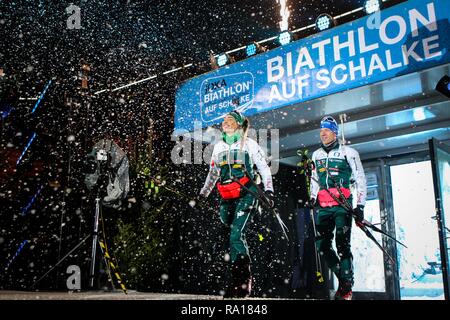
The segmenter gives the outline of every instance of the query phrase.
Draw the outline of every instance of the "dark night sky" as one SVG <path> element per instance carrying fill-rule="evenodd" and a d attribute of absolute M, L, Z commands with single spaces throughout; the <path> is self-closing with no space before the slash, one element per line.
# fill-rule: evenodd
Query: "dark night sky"
<path fill-rule="evenodd" d="M 81 30 L 70 30 L 66 28 L 66 21 L 69 16 L 64 10 L 71 2 L 27 0 L 11 1 L 7 0 L 0 3 L 0 26 L 1 30 L 0 45 L 0 62 L 15 66 L 15 70 L 27 70 L 27 80 L 37 84 L 44 81 L 52 74 L 73 74 L 72 68 L 84 57 L 96 67 L 98 72 L 110 77 L 130 80 L 161 72 L 185 63 L 208 61 L 208 50 L 219 53 L 244 45 L 252 41 L 260 40 L 276 35 L 279 31 L 280 7 L 276 0 L 247 1 L 225 0 L 210 0 L 206 1 L 190 0 L 168 1 L 118 0 L 112 1 L 74 1 L 81 9 Z M 320 13 L 325 12 L 336 15 L 360 6 L 365 1 L 359 0 L 307 1 L 297 1 L 287 0 L 290 9 L 289 28 L 292 29 L 311 24 Z"/>

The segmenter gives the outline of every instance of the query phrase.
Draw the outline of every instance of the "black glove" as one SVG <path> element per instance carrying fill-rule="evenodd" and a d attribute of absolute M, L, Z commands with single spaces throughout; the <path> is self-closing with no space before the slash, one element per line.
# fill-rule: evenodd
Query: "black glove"
<path fill-rule="evenodd" d="M 312 198 L 307 202 L 306 201 L 305 206 L 310 209 L 314 209 L 317 205 L 316 198 Z"/>
<path fill-rule="evenodd" d="M 364 219 L 364 206 L 362 205 L 358 205 L 354 210 L 353 214 L 355 219 L 355 222 L 362 222 Z"/>
<path fill-rule="evenodd" d="M 274 206 L 274 195 L 273 191 L 269 191 L 271 190 L 265 192 L 266 196 L 267 199 L 271 208 L 275 207 Z"/>

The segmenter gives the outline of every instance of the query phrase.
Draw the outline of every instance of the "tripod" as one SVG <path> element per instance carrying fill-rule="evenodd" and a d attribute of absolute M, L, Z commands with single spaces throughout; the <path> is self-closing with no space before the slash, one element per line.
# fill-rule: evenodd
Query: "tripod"
<path fill-rule="evenodd" d="M 97 159 L 96 174 L 98 174 L 97 180 L 95 186 L 95 204 L 94 225 L 94 229 L 92 235 L 92 239 L 91 260 L 89 276 L 89 287 L 93 289 L 94 285 L 95 272 L 97 249 L 97 244 L 99 241 L 98 235 L 98 231 L 99 219 L 101 211 L 101 191 L 105 189 L 107 185 L 107 176 L 106 174 L 108 170 L 109 158 L 107 154 L 105 154 L 104 150 L 100 150 L 97 155 Z M 109 265 L 105 258 L 105 262 L 110 280 L 113 284 L 109 269 Z"/>
<path fill-rule="evenodd" d="M 88 235 L 83 239 L 72 249 L 52 267 L 34 283 L 31 287 L 32 288 L 59 265 L 83 244 L 92 236 L 92 243 L 91 260 L 89 276 L 89 287 L 92 288 L 94 287 L 95 270 L 95 265 L 97 250 L 97 243 L 99 243 L 103 256 L 107 270 L 108 275 L 111 282 L 113 285 L 113 280 L 111 274 L 110 267 L 114 269 L 117 280 L 125 294 L 127 293 L 125 286 L 122 282 L 119 273 L 115 270 L 116 268 L 110 259 L 105 243 L 100 241 L 98 235 L 98 229 L 99 221 L 101 210 L 101 197 L 100 195 L 105 179 L 101 179 L 104 177 L 101 173 L 101 165 L 98 165 L 97 168 L 100 173 L 97 181 L 96 188 L 95 205 L 94 228 L 93 233 Z"/>
<path fill-rule="evenodd" d="M 101 199 L 100 190 L 105 190 L 109 178 L 107 174 L 102 174 L 102 166 L 101 164 L 105 164 L 105 162 L 101 162 L 101 163 L 98 167 L 100 173 L 98 181 L 101 181 L 97 185 L 97 190 L 95 200 L 95 215 L 93 236 L 92 243 L 91 262 L 89 280 L 89 285 L 92 289 L 94 285 L 95 271 L 95 263 L 97 248 L 97 243 L 99 244 L 106 267 L 107 273 L 113 287 L 114 289 L 114 284 L 113 279 L 111 273 L 111 268 L 118 283 L 125 294 L 127 294 L 127 290 L 120 276 L 120 273 L 115 265 L 112 261 L 107 249 L 106 242 L 106 235 L 104 229 L 103 236 L 103 243 L 98 237 L 98 230 L 99 218 L 101 214 Z M 102 223 L 104 221 L 102 215 Z M 103 171 L 107 171 L 107 167 L 106 170 Z"/>
<path fill-rule="evenodd" d="M 103 235 L 104 237 L 102 242 L 98 236 L 98 230 L 99 218 L 101 214 L 101 198 L 98 192 L 95 201 L 95 212 L 94 229 L 92 243 L 91 262 L 89 280 L 89 287 L 92 288 L 94 287 L 95 270 L 95 262 L 97 250 L 97 243 L 99 244 L 105 264 L 108 276 L 114 288 L 111 268 L 118 283 L 125 294 L 127 294 L 127 290 L 120 276 L 120 274 L 115 265 L 112 261 L 107 249 L 106 240 L 106 236 L 105 231 Z M 103 216 L 102 219 L 103 222 Z"/>

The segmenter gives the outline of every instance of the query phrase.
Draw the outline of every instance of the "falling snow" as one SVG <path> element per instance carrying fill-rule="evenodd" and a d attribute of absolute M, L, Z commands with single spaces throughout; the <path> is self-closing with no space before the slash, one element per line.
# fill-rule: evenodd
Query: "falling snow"
<path fill-rule="evenodd" d="M 80 29 L 67 29 L 67 3 L 52 1 L 1 2 L 0 6 L 2 35 L 0 41 L 0 67 L 7 75 L 0 77 L 0 99 L 2 115 L 0 150 L 0 269 L 0 290 L 66 290 L 67 267 L 80 265 L 83 288 L 88 286 L 93 241 L 84 239 L 93 233 L 97 196 L 102 206 L 99 227 L 101 238 L 105 235 L 108 251 L 128 288 L 140 291 L 221 295 L 230 279 L 229 237 L 219 218 L 219 198 L 216 192 L 207 199 L 199 200 L 198 195 L 208 172 L 208 164 L 193 165 L 187 159 L 177 166 L 170 161 L 173 142 L 175 91 L 188 79 L 211 70 L 209 56 L 237 48 L 252 42 L 276 36 L 280 30 L 293 30 L 313 23 L 317 15 L 322 12 L 338 15 L 360 6 L 361 0 L 323 1 L 217 1 L 95 1 L 79 1 L 82 12 Z M 313 293 L 306 283 L 314 272 L 314 243 L 308 215 L 296 207 L 305 203 L 307 198 L 304 176 L 286 165 L 275 179 L 276 200 L 283 220 L 295 236 L 291 243 L 283 237 L 276 219 L 265 210 L 255 214 L 249 223 L 246 233 L 255 281 L 254 294 L 259 297 L 277 297 L 326 298 L 328 293 L 322 288 Z M 108 178 L 120 174 L 116 167 L 99 176 L 94 188 L 87 188 L 86 177 L 104 165 L 92 148 L 101 139 L 114 141 L 125 155 L 129 164 L 129 191 L 111 205 L 106 202 Z M 96 288 L 112 289 L 99 242 L 96 249 Z M 310 118 L 295 119 L 293 125 L 308 126 L 316 111 L 308 107 Z M 373 248 L 366 243 L 355 256 L 361 258 Z M 291 121 L 289 112 L 282 112 L 280 120 Z M 262 128 L 272 129 L 274 124 L 262 121 Z M 193 66 L 171 73 L 165 72 L 188 65 Z M 45 275 L 62 257 L 65 261 Z M 79 243 L 78 249 L 67 255 Z"/>

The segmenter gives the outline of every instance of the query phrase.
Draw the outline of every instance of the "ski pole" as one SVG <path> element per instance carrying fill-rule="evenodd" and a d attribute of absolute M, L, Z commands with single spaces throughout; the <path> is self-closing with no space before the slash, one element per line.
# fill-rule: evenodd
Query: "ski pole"
<path fill-rule="evenodd" d="M 360 222 L 363 224 L 367 227 L 368 227 L 374 231 L 382 234 L 393 240 L 397 243 L 401 245 L 406 248 L 408 248 L 407 246 L 398 240 L 394 237 L 385 232 L 374 225 L 368 221 L 364 219 Z"/>
<path fill-rule="evenodd" d="M 232 177 L 232 181 L 233 180 L 239 184 L 242 188 L 251 194 L 257 199 L 260 200 L 263 205 L 275 215 L 278 222 L 285 237 L 286 237 L 287 241 L 289 241 L 289 236 L 288 238 L 287 232 L 289 231 L 287 227 L 282 220 L 278 212 L 275 208 L 272 208 L 269 201 L 264 194 L 264 196 L 260 193 L 262 192 L 258 187 L 253 181 L 251 178 L 250 180 L 256 188 L 259 194 L 256 193 L 248 188 L 239 181 L 236 177 Z"/>
<path fill-rule="evenodd" d="M 297 154 L 301 157 L 301 161 L 297 165 L 301 167 L 301 171 L 300 174 L 304 174 L 305 176 L 306 187 L 308 192 L 308 196 L 310 199 L 310 185 L 311 175 L 312 167 L 311 169 L 312 164 L 307 155 L 308 151 L 306 150 L 303 151 L 297 150 Z M 324 281 L 322 273 L 321 262 L 320 252 L 318 250 L 316 241 L 317 235 L 315 220 L 314 211 L 311 207 L 310 212 L 310 216 L 311 222 L 313 226 L 314 238 L 315 257 L 316 263 L 316 276 L 319 283 L 323 283 Z"/>
<path fill-rule="evenodd" d="M 369 238 L 384 252 L 394 265 L 396 264 L 394 259 L 392 257 L 381 245 L 370 232 L 367 228 L 366 226 L 359 222 L 356 222 L 356 224 L 366 235 Z"/>
<path fill-rule="evenodd" d="M 262 199 L 264 199 L 266 203 L 266 207 L 274 213 L 279 224 L 287 240 L 289 241 L 287 234 L 289 231 L 287 227 L 282 220 L 279 213 L 277 209 L 272 207 L 272 205 L 266 195 L 252 179 L 250 179 L 250 180 L 252 184 L 255 188 Z"/>
<path fill-rule="evenodd" d="M 344 121 L 346 121 L 346 114 L 340 114 L 339 116 L 341 123 L 341 130 L 342 144 L 345 145 L 346 143 L 344 135 Z"/>
<path fill-rule="evenodd" d="M 367 227 L 368 227 L 374 231 L 382 234 L 393 240 L 404 247 L 406 248 L 408 247 L 394 237 L 385 232 L 378 228 L 367 220 L 363 219 L 363 220 L 359 222 Z M 327 172 L 328 176 L 334 184 L 339 193 L 341 198 L 344 203 L 345 201 L 345 208 L 355 216 L 354 210 L 350 204 L 349 204 L 347 199 L 346 199 L 337 183 L 334 179 L 329 173 L 327 168 L 325 168 Z M 328 190 L 326 191 L 331 195 L 332 195 Z M 335 201 L 339 201 L 336 198 Z"/>
<path fill-rule="evenodd" d="M 392 262 L 395 266 L 395 261 L 391 256 L 380 244 L 370 232 L 367 228 L 367 226 L 362 222 L 355 222 L 358 227 L 365 233 L 367 237 L 373 241 L 383 252 Z M 324 189 L 334 200 L 346 210 L 349 212 L 354 215 L 354 211 L 353 210 L 348 203 L 344 197 L 345 203 L 339 199 L 332 193 L 327 189 Z M 312 179 L 320 185 L 320 184 L 315 178 L 311 177 Z M 338 187 L 338 191 L 340 190 Z"/>
<path fill-rule="evenodd" d="M 168 191 L 173 193 L 178 196 L 188 200 L 192 200 L 192 197 L 190 197 L 184 193 L 167 186 L 168 185 L 162 184 L 160 183 L 159 185 L 160 187 L 165 189 Z M 190 206 L 194 207 L 196 206 L 203 210 L 207 208 L 197 201 L 196 200 L 196 204 Z M 143 175 L 143 177 L 147 177 L 156 182 L 160 182 L 160 179 L 158 179 L 152 176 L 147 174 L 148 175 Z"/>

